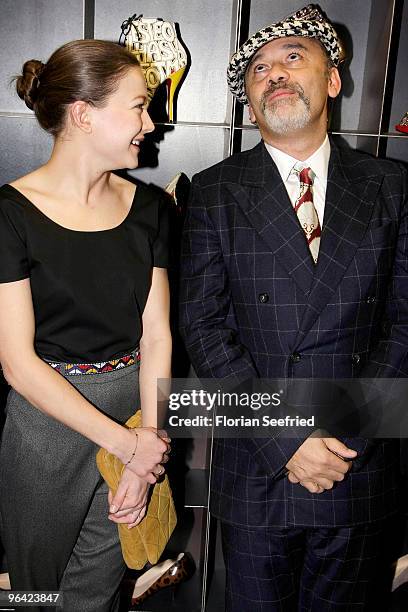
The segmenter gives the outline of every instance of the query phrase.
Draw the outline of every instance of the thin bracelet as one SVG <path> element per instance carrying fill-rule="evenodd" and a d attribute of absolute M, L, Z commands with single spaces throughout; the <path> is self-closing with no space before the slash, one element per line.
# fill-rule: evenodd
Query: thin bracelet
<path fill-rule="evenodd" d="M 130 464 L 134 457 L 135 456 L 138 444 L 138 434 L 135 430 L 134 428 L 130 428 L 131 431 L 134 431 L 136 437 L 136 441 L 134 450 L 129 460 L 125 465 L 126 466 Z"/>

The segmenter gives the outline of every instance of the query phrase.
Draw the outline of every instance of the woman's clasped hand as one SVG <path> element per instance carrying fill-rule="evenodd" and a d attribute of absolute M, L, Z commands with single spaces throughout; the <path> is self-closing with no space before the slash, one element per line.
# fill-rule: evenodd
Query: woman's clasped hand
<path fill-rule="evenodd" d="M 170 452 L 170 439 L 164 430 L 157 431 L 154 427 L 144 427 L 137 430 L 129 430 L 130 438 L 129 446 L 125 452 L 123 462 L 129 470 L 148 483 L 155 484 L 157 480 L 165 471 L 163 465 L 168 459 L 168 452 Z"/>
<path fill-rule="evenodd" d="M 125 467 L 115 496 L 110 489 L 108 496 L 109 508 L 109 519 L 117 523 L 127 523 L 129 529 L 139 524 L 146 514 L 148 494 L 150 485 L 147 481 L 141 478 L 128 468 Z"/>
<path fill-rule="evenodd" d="M 109 509 L 109 519 L 117 523 L 127 523 L 129 529 L 139 524 L 146 514 L 149 485 L 154 483 L 164 474 L 165 469 L 162 464 L 167 462 L 169 458 L 171 439 L 167 436 L 167 432 L 163 430 L 156 431 L 154 427 L 138 428 L 137 434 L 134 430 L 129 430 L 134 441 L 137 435 L 136 451 L 132 451 L 132 458 L 127 462 L 115 495 L 110 490 L 108 495 Z"/>

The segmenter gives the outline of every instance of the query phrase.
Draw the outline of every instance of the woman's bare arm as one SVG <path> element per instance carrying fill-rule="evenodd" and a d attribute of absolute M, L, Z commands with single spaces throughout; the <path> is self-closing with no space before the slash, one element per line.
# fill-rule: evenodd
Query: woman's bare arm
<path fill-rule="evenodd" d="M 157 379 L 170 379 L 171 373 L 171 338 L 169 320 L 169 312 L 170 304 L 167 271 L 162 268 L 153 268 L 152 283 L 142 319 L 143 331 L 140 343 L 141 356 L 140 379 L 140 390 L 143 426 L 162 427 L 164 416 L 164 402 L 161 403 L 162 414 L 158 414 L 159 408 L 157 398 Z"/>
<path fill-rule="evenodd" d="M 68 426 L 117 456 L 125 464 L 131 456 L 135 446 L 135 435 L 100 412 L 90 403 L 66 380 L 38 357 L 34 349 L 34 339 L 35 327 L 30 282 L 28 278 L 24 280 L 0 284 L 0 359 L 7 382 L 34 406 L 43 412 Z M 153 431 L 145 430 L 140 432 L 137 454 L 129 467 L 150 483 L 156 482 L 151 473 L 160 462 L 167 446 Z"/>

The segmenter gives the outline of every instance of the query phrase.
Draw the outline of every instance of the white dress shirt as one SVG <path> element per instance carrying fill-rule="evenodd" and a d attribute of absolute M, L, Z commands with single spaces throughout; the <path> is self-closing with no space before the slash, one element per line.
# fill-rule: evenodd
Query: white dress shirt
<path fill-rule="evenodd" d="M 327 183 L 328 167 L 331 148 L 327 133 L 325 139 L 319 148 L 306 160 L 300 161 L 293 157 L 265 142 L 266 148 L 276 165 L 293 206 L 299 196 L 299 178 L 293 171 L 294 168 L 300 170 L 306 167 L 310 167 L 315 175 L 313 186 L 313 200 L 319 220 L 321 228 L 323 227 L 323 221 Z"/>

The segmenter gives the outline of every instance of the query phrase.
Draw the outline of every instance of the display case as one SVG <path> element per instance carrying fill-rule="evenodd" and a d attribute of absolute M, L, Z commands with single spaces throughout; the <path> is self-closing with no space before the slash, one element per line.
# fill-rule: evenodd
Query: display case
<path fill-rule="evenodd" d="M 259 131 L 248 122 L 247 112 L 229 93 L 225 75 L 230 55 L 255 31 L 308 3 L 297 0 L 189 0 L 115 0 L 30 0 L 3 0 L 0 28 L 3 61 L 0 67 L 0 123 L 2 138 L 0 182 L 8 182 L 44 163 L 51 151 L 52 139 L 38 127 L 33 115 L 19 99 L 10 83 L 10 78 L 20 70 L 24 60 L 35 58 L 45 61 L 56 47 L 75 38 L 100 38 L 115 41 L 119 39 L 122 22 L 134 14 L 162 18 L 178 24 L 181 38 L 190 58 L 189 68 L 178 94 L 176 122 L 170 123 L 158 113 L 157 128 L 145 142 L 150 154 L 142 156 L 141 167 L 129 174 L 164 187 L 175 174 L 182 171 L 189 176 L 238 151 L 250 148 L 260 140 Z M 320 0 L 320 5 L 334 23 L 346 47 L 348 59 L 341 69 L 343 88 L 331 111 L 330 131 L 338 145 L 358 149 L 374 155 L 408 162 L 408 136 L 395 131 L 395 126 L 408 109 L 408 81 L 406 77 L 408 54 L 408 0 Z M 220 541 L 216 521 L 210 519 L 208 511 L 208 481 L 211 440 L 180 442 L 180 460 L 175 477 L 181 491 L 179 529 L 170 543 L 172 550 L 190 550 L 198 567 L 195 576 L 166 601 L 167 610 L 223 610 L 223 574 Z M 157 594 L 146 601 L 140 610 L 163 610 L 163 594 Z"/>

